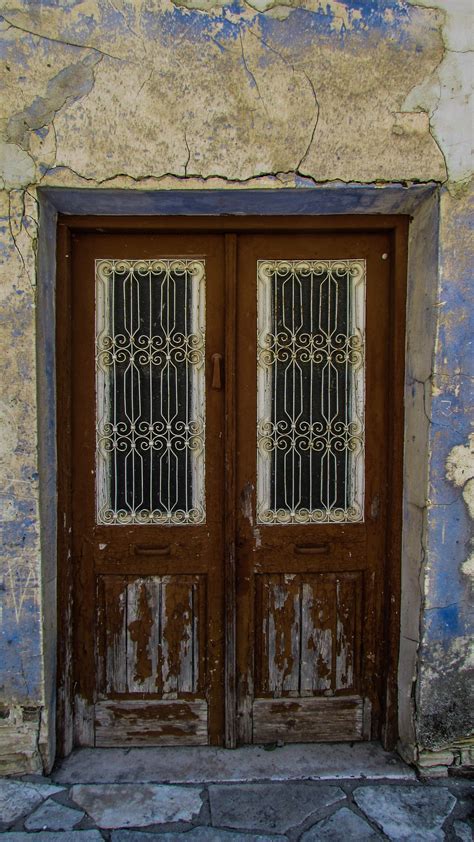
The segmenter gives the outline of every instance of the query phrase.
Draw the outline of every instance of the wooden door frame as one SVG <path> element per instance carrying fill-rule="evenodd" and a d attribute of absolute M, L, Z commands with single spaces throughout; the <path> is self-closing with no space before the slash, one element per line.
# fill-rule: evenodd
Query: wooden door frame
<path fill-rule="evenodd" d="M 236 746 L 236 697 L 235 674 L 236 653 L 235 566 L 235 451 L 236 421 L 234 381 L 236 354 L 234 329 L 237 297 L 237 237 L 239 233 L 354 232 L 387 231 L 391 240 L 391 260 L 389 366 L 387 376 L 392 384 L 388 434 L 389 466 L 388 486 L 391 492 L 387 515 L 386 553 L 385 558 L 384 637 L 383 643 L 386 668 L 382 706 L 382 744 L 387 750 L 395 747 L 398 735 L 397 679 L 400 632 L 404 411 L 406 291 L 409 216 L 405 215 L 267 216 L 150 216 L 136 217 L 59 215 L 57 227 L 56 354 L 58 499 L 58 623 L 57 692 L 57 748 L 59 756 L 66 756 L 73 747 L 72 719 L 73 691 L 71 606 L 73 597 L 73 560 L 71 554 L 71 360 L 70 332 L 71 322 L 71 237 L 74 232 L 94 231 L 98 232 L 185 233 L 221 233 L 225 238 L 225 301 L 226 305 L 225 390 L 226 421 L 225 432 L 225 591 L 226 595 L 225 614 L 225 744 L 229 749 Z"/>

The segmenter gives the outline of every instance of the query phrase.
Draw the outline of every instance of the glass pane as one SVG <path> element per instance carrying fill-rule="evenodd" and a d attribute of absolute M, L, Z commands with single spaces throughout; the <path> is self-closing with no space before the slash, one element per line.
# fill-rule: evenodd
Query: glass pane
<path fill-rule="evenodd" d="M 161 260 L 96 260 L 97 497 L 97 520 L 103 524 L 192 524 L 205 522 L 204 459 L 205 425 L 205 265 L 203 260 L 165 259 Z"/>
<path fill-rule="evenodd" d="M 274 261 L 260 260 L 258 264 L 258 402 L 257 435 L 257 518 L 260 523 L 284 523 L 352 522 L 363 520 L 364 486 L 364 400 L 365 260 Z"/>

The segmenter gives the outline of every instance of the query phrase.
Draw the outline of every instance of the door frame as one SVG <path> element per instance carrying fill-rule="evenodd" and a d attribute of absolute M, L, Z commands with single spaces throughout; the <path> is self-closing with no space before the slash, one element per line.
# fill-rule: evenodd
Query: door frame
<path fill-rule="evenodd" d="M 58 578 L 57 712 L 57 754 L 66 757 L 73 745 L 72 720 L 73 694 L 71 606 L 73 597 L 73 561 L 71 551 L 71 388 L 71 347 L 69 342 L 71 319 L 71 237 L 75 231 L 161 233 L 221 233 L 225 238 L 225 304 L 226 308 L 225 387 L 226 422 L 225 427 L 225 588 L 225 744 L 229 749 L 236 746 L 236 702 L 235 669 L 236 658 L 235 561 L 235 447 L 236 423 L 234 379 L 236 356 L 234 331 L 227 328 L 235 322 L 237 299 L 237 237 L 239 233 L 286 232 L 388 232 L 391 242 L 389 368 L 387 375 L 392 385 L 387 442 L 389 465 L 388 487 L 391 491 L 387 515 L 386 551 L 385 558 L 384 635 L 383 648 L 386 666 L 382 704 L 382 743 L 385 749 L 394 749 L 398 736 L 397 676 L 400 634 L 404 412 L 406 291 L 409 216 L 405 215 L 357 215 L 326 216 L 154 216 L 58 216 L 57 233 L 56 352 L 59 363 L 56 368 L 57 414 L 57 461 L 58 519 L 57 540 Z"/>

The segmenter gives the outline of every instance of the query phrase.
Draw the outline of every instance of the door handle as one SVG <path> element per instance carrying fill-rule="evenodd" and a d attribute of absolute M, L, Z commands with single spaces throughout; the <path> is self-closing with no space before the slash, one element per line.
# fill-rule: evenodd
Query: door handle
<path fill-rule="evenodd" d="M 160 546 L 133 545 L 133 551 L 135 555 L 161 556 L 170 555 L 170 545 Z"/>
<path fill-rule="evenodd" d="M 300 554 L 324 554 L 329 553 L 330 549 L 330 545 L 326 543 L 327 544 L 307 545 L 295 545 L 294 548 L 295 553 Z"/>
<path fill-rule="evenodd" d="M 212 365 L 212 375 L 211 388 L 215 390 L 222 390 L 222 364 L 223 358 L 222 354 L 218 353 L 214 353 L 211 357 Z"/>

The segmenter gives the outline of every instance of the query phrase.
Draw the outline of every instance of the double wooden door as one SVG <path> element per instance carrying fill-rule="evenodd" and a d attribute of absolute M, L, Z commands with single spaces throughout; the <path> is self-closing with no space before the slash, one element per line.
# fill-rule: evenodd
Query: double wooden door
<path fill-rule="evenodd" d="M 386 665 L 384 626 L 389 459 L 391 239 L 385 231 L 286 231 L 258 233 L 97 231 L 75 231 L 71 243 L 72 587 L 72 674 L 75 744 L 100 746 L 225 744 L 370 739 L 380 735 Z"/>

